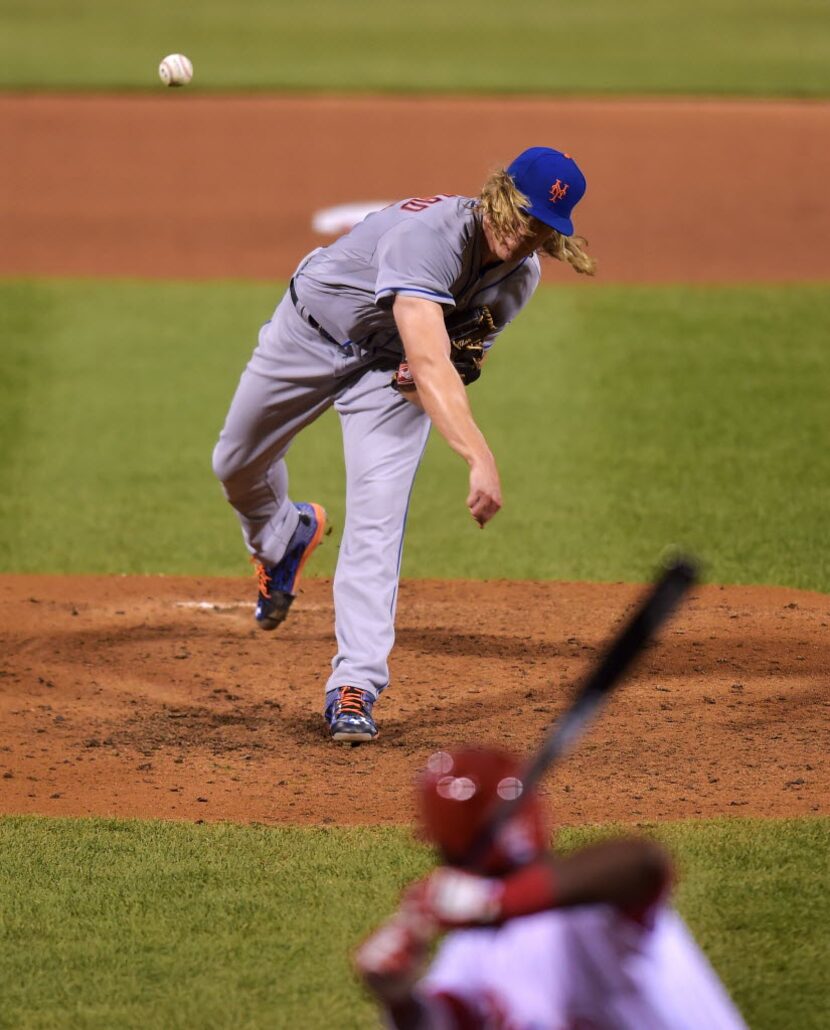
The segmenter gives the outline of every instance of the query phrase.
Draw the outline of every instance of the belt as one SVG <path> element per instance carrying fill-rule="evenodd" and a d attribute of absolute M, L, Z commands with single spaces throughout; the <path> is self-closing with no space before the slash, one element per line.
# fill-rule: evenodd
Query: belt
<path fill-rule="evenodd" d="M 296 291 L 293 278 L 291 278 L 289 286 L 290 295 L 295 308 L 303 319 L 326 340 L 339 347 L 342 345 L 324 329 L 307 311 L 303 306 L 303 311 L 300 311 L 301 306 Z"/>

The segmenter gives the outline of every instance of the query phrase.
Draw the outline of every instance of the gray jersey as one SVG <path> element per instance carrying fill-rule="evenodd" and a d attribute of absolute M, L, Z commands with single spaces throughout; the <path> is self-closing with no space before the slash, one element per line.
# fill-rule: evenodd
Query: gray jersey
<path fill-rule="evenodd" d="M 514 318 L 531 297 L 540 279 L 539 258 L 534 254 L 518 262 L 500 262 L 482 266 L 483 237 L 478 203 L 471 198 L 443 195 L 399 201 L 371 215 L 331 245 L 314 251 L 302 261 L 294 278 L 299 303 L 338 343 L 382 350 L 401 349 L 391 308 L 396 294 L 419 297 L 439 303 L 447 313 L 487 304 L 497 328 L 486 345 Z"/>

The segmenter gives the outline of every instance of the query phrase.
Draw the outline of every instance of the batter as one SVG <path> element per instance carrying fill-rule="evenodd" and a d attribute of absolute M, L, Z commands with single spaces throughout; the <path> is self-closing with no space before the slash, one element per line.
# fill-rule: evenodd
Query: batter
<path fill-rule="evenodd" d="M 394 622 L 405 523 L 411 490 L 430 428 L 433 424 L 470 469 L 467 508 L 480 528 L 502 507 L 501 487 L 496 461 L 472 414 L 464 386 L 478 376 L 483 356 L 531 297 L 540 280 L 539 251 L 566 262 L 577 272 L 594 274 L 594 263 L 575 234 L 570 212 L 585 193 L 585 178 L 570 155 L 536 146 L 520 154 L 507 169 L 491 174 L 478 198 L 443 195 L 403 200 L 371 215 L 329 247 L 315 250 L 301 262 L 272 318 L 260 331 L 258 344 L 239 384 L 213 456 L 214 470 L 240 520 L 244 541 L 257 569 L 259 589 L 255 618 L 261 629 L 274 630 L 285 618 L 296 593 L 302 568 L 326 531 L 327 516 L 321 504 L 291 501 L 285 457 L 295 434 L 333 405 L 341 420 L 346 470 L 346 518 L 334 582 L 336 652 L 326 690 L 324 713 L 333 740 L 358 743 L 377 737 L 372 705 L 389 684 L 388 658 L 394 641 Z M 478 327 L 459 344 L 473 348 L 459 356 L 454 325 L 470 314 Z"/>
<path fill-rule="evenodd" d="M 564 856 L 547 851 L 548 836 L 537 794 L 532 794 L 500 831 L 489 851 L 474 865 L 464 857 L 498 800 L 521 790 L 521 764 L 511 756 L 488 750 L 469 750 L 433 755 L 419 786 L 424 835 L 436 845 L 445 864 L 406 892 L 400 910 L 359 947 L 355 957 L 357 969 L 383 1008 L 387 1026 L 405 1030 L 746 1030 L 744 1021 L 687 928 L 665 899 L 672 873 L 668 857 L 655 843 L 639 838 L 610 839 Z M 444 932 L 443 940 L 430 964 L 431 944 Z"/>

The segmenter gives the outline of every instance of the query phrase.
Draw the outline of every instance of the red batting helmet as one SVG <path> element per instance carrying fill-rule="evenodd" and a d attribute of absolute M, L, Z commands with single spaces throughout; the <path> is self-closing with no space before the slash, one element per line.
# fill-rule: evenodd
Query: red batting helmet
<path fill-rule="evenodd" d="M 524 789 L 521 780 L 522 764 L 515 756 L 493 749 L 471 748 L 452 752 L 438 752 L 431 756 L 417 783 L 419 809 L 425 837 L 437 846 L 445 863 L 463 868 L 472 868 L 467 856 L 482 827 L 502 801 L 519 797 Z M 475 871 L 498 875 L 533 859 L 547 848 L 548 834 L 538 798 L 533 791 L 523 802 L 512 817 L 502 826 L 490 847 L 474 864 Z"/>

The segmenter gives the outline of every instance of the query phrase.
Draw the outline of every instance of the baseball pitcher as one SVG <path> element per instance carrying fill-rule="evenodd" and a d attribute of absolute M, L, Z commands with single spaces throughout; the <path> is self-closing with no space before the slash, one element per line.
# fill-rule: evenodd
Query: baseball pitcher
<path fill-rule="evenodd" d="M 389 683 L 388 657 L 394 642 L 394 621 L 405 523 L 411 488 L 432 425 L 469 467 L 466 507 L 481 528 L 501 509 L 502 495 L 497 462 L 473 416 L 465 388 L 481 375 L 482 363 L 493 342 L 530 299 L 540 280 L 540 252 L 569 264 L 577 273 L 594 274 L 594 264 L 570 217 L 587 184 L 571 156 L 542 146 L 521 153 L 508 168 L 491 175 L 477 198 L 441 194 L 403 200 L 371 215 L 331 245 L 303 258 L 272 318 L 261 328 L 258 345 L 240 381 L 212 459 L 214 470 L 236 512 L 258 576 L 257 624 L 268 631 L 282 623 L 296 594 L 301 571 L 326 531 L 327 514 L 321 504 L 291 501 L 285 457 L 296 434 L 333 405 L 341 420 L 346 470 L 346 517 L 334 583 L 336 650 L 326 690 L 324 713 L 332 739 L 356 744 L 378 736 L 372 706 Z"/>

